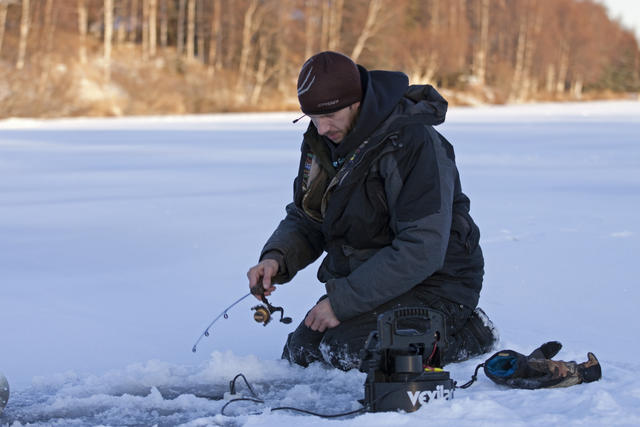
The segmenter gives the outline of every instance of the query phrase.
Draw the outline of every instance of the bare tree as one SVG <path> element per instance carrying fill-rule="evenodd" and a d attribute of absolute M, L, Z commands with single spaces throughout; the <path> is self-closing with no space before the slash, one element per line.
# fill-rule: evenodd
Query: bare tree
<path fill-rule="evenodd" d="M 195 31 L 196 35 L 196 55 L 203 64 L 205 61 L 205 49 L 206 41 L 209 37 L 207 33 L 210 26 L 205 25 L 206 11 L 204 3 L 204 0 L 197 0 L 196 7 L 196 27 Z"/>
<path fill-rule="evenodd" d="M 86 0 L 78 0 L 77 4 L 78 20 L 78 28 L 80 40 L 79 45 L 79 60 L 81 64 L 85 64 L 87 61 L 87 51 L 86 40 L 87 36 L 88 14 Z"/>
<path fill-rule="evenodd" d="M 125 22 L 127 18 L 127 5 L 126 0 L 117 0 L 116 5 L 116 40 L 117 44 L 123 44 L 126 39 L 126 27 Z"/>
<path fill-rule="evenodd" d="M 328 45 L 328 49 L 334 51 L 339 49 L 341 42 L 341 31 L 343 15 L 344 5 L 344 0 L 334 0 L 330 13 L 329 26 Z"/>
<path fill-rule="evenodd" d="M 166 48 L 168 44 L 168 19 L 169 13 L 167 3 L 168 0 L 160 0 L 160 45 L 164 48 Z"/>
<path fill-rule="evenodd" d="M 280 70 L 281 65 L 280 57 L 285 54 L 285 50 L 279 50 L 283 47 L 278 45 L 282 37 L 284 23 L 288 20 L 288 16 L 276 7 L 275 3 L 267 4 L 263 3 L 256 14 L 254 28 L 254 34 L 253 39 L 257 38 L 256 49 L 252 56 L 256 58 L 255 64 L 252 68 L 252 75 L 254 84 L 248 101 L 252 105 L 264 104 L 260 101 L 262 93 L 266 86 L 268 81 L 274 77 Z M 290 2 L 285 0 L 285 5 Z"/>
<path fill-rule="evenodd" d="M 42 55 L 42 64 L 39 84 L 37 89 L 41 92 L 44 88 L 49 76 L 50 66 L 51 59 L 50 59 L 53 43 L 55 28 L 53 4 L 53 0 L 46 0 L 45 6 L 44 29 L 45 38 L 44 45 L 45 50 Z"/>
<path fill-rule="evenodd" d="M 4 35 L 6 23 L 7 12 L 8 8 L 8 3 L 4 2 L 0 2 L 0 53 L 1 55 Z"/>
<path fill-rule="evenodd" d="M 18 59 L 16 63 L 16 69 L 20 70 L 24 67 L 26 52 L 27 40 L 29 32 L 30 22 L 30 5 L 29 0 L 22 0 L 22 9 L 20 29 L 20 37 L 18 55 Z"/>
<path fill-rule="evenodd" d="M 2 48 L 5 30 L 6 25 L 6 21 L 8 10 L 8 6 L 11 4 L 17 3 L 17 0 L 0 0 L 0 53 L 2 52 Z"/>
<path fill-rule="evenodd" d="M 195 43 L 196 11 L 196 0 L 188 0 L 187 15 L 187 37 L 186 44 L 187 48 L 186 55 L 188 60 L 193 60 L 195 56 Z"/>
<path fill-rule="evenodd" d="M 139 6 L 139 0 L 130 0 L 130 15 L 129 26 L 128 41 L 132 42 L 136 42 L 137 38 L 137 32 L 139 21 L 138 22 Z"/>
<path fill-rule="evenodd" d="M 150 0 L 142 0 L 142 56 L 143 60 L 147 60 L 149 56 L 149 12 Z"/>
<path fill-rule="evenodd" d="M 357 62 L 368 40 L 374 35 L 378 16 L 382 8 L 382 0 L 370 0 L 367 16 L 364 27 L 361 32 L 353 49 L 351 56 L 354 62 Z"/>
<path fill-rule="evenodd" d="M 329 42 L 330 19 L 331 11 L 331 0 L 321 0 L 321 11 L 322 9 L 321 18 L 321 22 L 320 45 L 320 50 L 323 51 L 327 50 Z"/>
<path fill-rule="evenodd" d="M 476 80 L 479 85 L 484 85 L 486 81 L 486 64 L 489 47 L 489 7 L 490 3 L 489 0 L 480 0 L 480 32 L 479 45 L 474 57 L 474 73 Z"/>
<path fill-rule="evenodd" d="M 528 14 L 523 11 L 521 11 L 519 15 L 518 28 L 518 34 L 514 69 L 511 87 L 510 98 L 511 101 L 518 101 L 521 91 L 523 83 L 524 75 L 525 51 L 527 46 L 528 24 Z"/>
<path fill-rule="evenodd" d="M 186 0 L 179 0 L 177 26 L 177 53 L 180 57 L 184 52 L 185 28 L 185 18 L 186 4 Z"/>
<path fill-rule="evenodd" d="M 402 60 L 402 66 L 407 73 L 411 82 L 415 84 L 421 84 L 432 83 L 441 64 L 441 41 L 438 37 L 438 32 L 440 16 L 439 0 L 431 0 L 428 9 L 429 13 L 424 13 L 421 2 L 419 7 L 414 3 L 410 3 L 404 14 L 407 21 L 405 33 L 397 39 L 396 50 L 398 55 Z"/>
<path fill-rule="evenodd" d="M 569 47 L 567 41 L 561 41 L 561 53 L 559 61 L 557 78 L 556 83 L 555 89 L 556 93 L 563 93 L 565 90 L 565 86 L 566 82 L 569 63 Z"/>
<path fill-rule="evenodd" d="M 469 49 L 468 43 L 470 26 L 466 18 L 465 20 L 467 8 L 465 0 L 454 0 L 449 2 L 449 9 L 448 14 L 449 18 L 447 22 L 446 39 L 448 42 L 449 47 L 445 57 L 448 63 L 448 72 L 455 73 L 465 68 L 467 53 Z M 489 43 L 487 40 L 487 57 Z M 485 76 L 486 74 L 486 62 L 485 64 Z M 489 30 L 486 35 L 489 36 Z M 485 61 L 488 59 L 485 56 Z"/>
<path fill-rule="evenodd" d="M 112 43 L 113 21 L 113 0 L 104 0 L 104 21 L 105 25 L 104 32 L 104 61 L 105 65 L 104 74 L 104 79 L 106 83 L 110 83 L 111 73 L 111 53 Z"/>
<path fill-rule="evenodd" d="M 278 57 L 277 62 L 277 90 L 283 95 L 287 89 L 286 85 L 289 73 L 288 60 L 288 41 L 290 40 L 291 28 L 289 24 L 289 17 L 292 6 L 292 0 L 284 0 L 281 4 L 277 17 L 278 21 L 278 27 L 280 30 L 275 33 L 277 48 L 277 53 Z"/>
<path fill-rule="evenodd" d="M 245 84 L 252 44 L 251 41 L 254 31 L 254 27 L 256 26 L 256 12 L 258 8 L 259 0 L 250 0 L 249 4 L 245 12 L 242 34 L 242 45 L 240 53 L 240 62 L 238 70 L 237 90 L 240 91 L 243 84 Z"/>
<path fill-rule="evenodd" d="M 315 32 L 314 7 L 314 0 L 305 0 L 304 17 L 305 15 L 305 58 L 308 58 L 312 56 L 314 47 Z"/>
<path fill-rule="evenodd" d="M 537 86 L 536 80 L 533 75 L 533 64 L 540 32 L 542 27 L 542 21 L 541 10 L 538 4 L 534 0 L 533 7 L 534 9 L 531 11 L 532 21 L 526 41 L 526 45 L 523 72 L 523 82 L 520 95 L 519 96 L 520 99 L 528 99 L 531 93 L 537 90 L 536 86 Z"/>
<path fill-rule="evenodd" d="M 152 58 L 156 55 L 157 35 L 157 30 L 156 26 L 157 20 L 157 0 L 149 0 L 149 19 L 148 17 L 149 22 L 148 26 L 149 30 L 149 54 Z"/>
<path fill-rule="evenodd" d="M 209 56 L 208 73 L 211 77 L 216 71 L 220 69 L 221 64 L 220 59 L 221 57 L 220 52 L 222 40 L 222 34 L 221 23 L 222 13 L 221 0 L 213 0 L 213 11 L 211 19 L 211 38 L 209 46 Z"/>
<path fill-rule="evenodd" d="M 268 52 L 267 41 L 268 36 L 261 34 L 258 40 L 258 50 L 259 58 L 255 72 L 255 81 L 249 101 L 252 106 L 257 104 L 265 84 L 269 76 L 267 65 L 268 58 L 267 57 Z"/>
<path fill-rule="evenodd" d="M 50 53 L 52 49 L 55 30 L 53 0 L 46 0 L 45 7 L 45 15 L 44 26 L 46 38 L 45 43 L 45 52 L 47 56 Z"/>

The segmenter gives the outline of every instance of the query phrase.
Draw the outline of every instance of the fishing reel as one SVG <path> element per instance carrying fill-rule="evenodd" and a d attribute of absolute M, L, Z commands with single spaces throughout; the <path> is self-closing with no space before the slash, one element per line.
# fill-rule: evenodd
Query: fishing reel
<path fill-rule="evenodd" d="M 287 324 L 291 323 L 292 319 L 289 317 L 284 317 L 284 311 L 282 307 L 273 306 L 267 299 L 264 293 L 264 289 L 261 283 L 250 289 L 250 292 L 236 300 L 220 313 L 208 326 L 196 341 L 192 348 L 192 352 L 196 352 L 197 346 L 202 339 L 210 335 L 210 330 L 215 323 L 221 318 L 228 319 L 228 311 L 243 300 L 251 295 L 257 296 L 263 303 L 253 307 L 252 307 L 251 311 L 255 311 L 254 316 L 254 320 L 259 323 L 261 323 L 265 326 L 271 321 L 272 315 L 276 312 L 280 312 L 280 322 Z"/>
<path fill-rule="evenodd" d="M 265 327 L 272 319 L 272 315 L 277 312 L 281 313 L 279 321 L 285 324 L 290 324 L 293 320 L 289 317 L 284 317 L 284 311 L 282 307 L 274 306 L 268 301 L 264 293 L 264 287 L 260 284 L 259 284 L 252 288 L 251 289 L 251 294 L 257 296 L 261 299 L 262 303 L 251 308 L 252 311 L 255 311 L 253 315 L 255 322 L 262 323 Z"/>

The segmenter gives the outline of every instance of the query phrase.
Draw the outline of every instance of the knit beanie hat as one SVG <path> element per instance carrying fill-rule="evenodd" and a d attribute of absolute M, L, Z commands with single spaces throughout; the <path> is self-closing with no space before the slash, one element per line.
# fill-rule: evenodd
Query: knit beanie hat
<path fill-rule="evenodd" d="M 332 113 L 362 100 L 362 90 L 359 70 L 356 64 L 348 57 L 340 53 L 329 51 L 325 51 L 317 54 L 308 59 L 302 67 L 298 79 L 297 92 L 302 112 L 308 115 L 311 114 L 315 115 Z"/>

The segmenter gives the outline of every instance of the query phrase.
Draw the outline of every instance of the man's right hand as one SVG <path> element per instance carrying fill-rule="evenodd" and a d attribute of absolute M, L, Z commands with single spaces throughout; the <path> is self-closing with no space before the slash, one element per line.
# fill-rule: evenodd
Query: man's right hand
<path fill-rule="evenodd" d="M 272 283 L 272 278 L 277 275 L 279 268 L 278 262 L 273 259 L 265 259 L 248 270 L 247 275 L 249 282 L 249 287 L 253 288 L 261 283 L 264 289 L 264 295 L 268 296 L 275 290 L 275 286 Z M 254 296 L 260 300 L 260 296 L 256 295 Z"/>

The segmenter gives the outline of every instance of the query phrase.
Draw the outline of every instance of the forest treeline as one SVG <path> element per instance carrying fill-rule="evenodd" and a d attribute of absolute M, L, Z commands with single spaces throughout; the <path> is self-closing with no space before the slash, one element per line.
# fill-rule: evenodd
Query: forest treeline
<path fill-rule="evenodd" d="M 403 70 L 414 83 L 432 83 L 456 103 L 488 102 L 493 103 L 574 99 L 613 96 L 640 91 L 640 51 L 634 33 L 609 18 L 603 5 L 590 0 L 0 0 L 0 117 L 188 113 L 291 109 L 296 107 L 295 84 L 299 68 L 306 58 L 321 50 L 339 50 L 367 68 Z"/>

